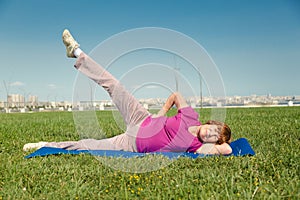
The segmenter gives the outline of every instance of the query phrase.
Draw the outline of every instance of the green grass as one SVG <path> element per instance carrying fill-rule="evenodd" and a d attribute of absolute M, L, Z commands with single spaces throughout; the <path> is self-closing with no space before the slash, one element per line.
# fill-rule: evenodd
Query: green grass
<path fill-rule="evenodd" d="M 23 145 L 28 142 L 49 141 L 78 140 L 79 136 L 75 128 L 72 113 L 63 112 L 55 113 L 7 114 L 0 114 L 0 199 L 280 199 L 300 199 L 299 168 L 300 126 L 300 107 L 281 107 L 279 108 L 237 108 L 227 109 L 226 121 L 230 126 L 234 134 L 234 138 L 246 137 L 256 152 L 256 156 L 250 157 L 226 157 L 222 156 L 196 159 L 181 158 L 158 170 L 144 173 L 127 173 L 113 169 L 89 155 L 63 155 L 23 159 L 28 153 L 22 151 Z M 98 112 L 100 126 L 111 136 L 121 131 L 114 122 L 110 112 Z M 200 119 L 205 122 L 210 116 L 210 109 L 202 109 Z"/>

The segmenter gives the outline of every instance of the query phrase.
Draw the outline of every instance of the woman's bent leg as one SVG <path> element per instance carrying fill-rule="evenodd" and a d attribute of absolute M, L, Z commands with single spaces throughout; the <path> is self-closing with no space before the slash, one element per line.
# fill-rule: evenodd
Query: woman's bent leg
<path fill-rule="evenodd" d="M 130 125 L 136 125 L 148 116 L 150 115 L 148 111 L 128 92 L 120 82 L 101 66 L 88 56 L 84 53 L 81 53 L 76 62 L 75 66 L 78 70 L 91 79 L 104 88 L 108 92 L 114 103 L 120 112 L 127 126 Z"/>

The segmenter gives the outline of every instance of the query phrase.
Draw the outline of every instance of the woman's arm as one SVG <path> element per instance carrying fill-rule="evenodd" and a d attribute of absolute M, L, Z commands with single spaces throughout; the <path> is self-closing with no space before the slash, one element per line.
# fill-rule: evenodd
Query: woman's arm
<path fill-rule="evenodd" d="M 225 143 L 224 143 L 220 145 L 215 144 L 211 143 L 206 143 L 202 145 L 196 152 L 201 154 L 216 155 L 227 155 L 232 153 L 232 150 L 229 144 Z"/>
<path fill-rule="evenodd" d="M 176 109 L 180 109 L 188 106 L 184 98 L 180 93 L 176 92 L 170 95 L 162 108 L 157 114 L 156 116 L 164 116 L 172 107 L 174 105 L 178 108 Z"/>

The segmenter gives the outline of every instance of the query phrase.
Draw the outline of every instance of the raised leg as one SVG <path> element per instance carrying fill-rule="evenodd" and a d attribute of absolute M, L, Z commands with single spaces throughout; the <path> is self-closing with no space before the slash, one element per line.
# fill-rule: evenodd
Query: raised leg
<path fill-rule="evenodd" d="M 82 52 L 78 58 L 76 62 L 75 66 L 78 70 L 91 79 L 101 86 L 108 92 L 114 103 L 120 112 L 127 126 L 133 126 L 138 124 L 150 114 L 138 101 L 133 95 L 128 92 L 120 82 L 100 65 L 84 53 Z"/>
<path fill-rule="evenodd" d="M 120 83 L 119 81 L 108 72 L 100 65 L 93 60 L 83 52 L 79 47 L 79 44 L 75 40 L 69 31 L 66 29 L 63 33 L 62 38 L 64 43 L 66 47 L 67 57 L 78 57 L 75 67 L 85 75 L 103 87 L 109 94 L 116 106 L 120 112 L 127 126 L 133 126 L 137 125 L 150 114 Z"/>

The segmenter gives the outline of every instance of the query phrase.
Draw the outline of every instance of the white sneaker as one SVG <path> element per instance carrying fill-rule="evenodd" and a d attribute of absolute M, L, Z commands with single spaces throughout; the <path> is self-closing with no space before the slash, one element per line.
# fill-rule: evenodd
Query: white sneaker
<path fill-rule="evenodd" d="M 45 146 L 48 142 L 39 142 L 37 143 L 28 143 L 23 146 L 23 151 L 27 151 L 33 149 L 39 149 Z"/>
<path fill-rule="evenodd" d="M 62 36 L 63 42 L 66 47 L 66 52 L 68 57 L 73 58 L 75 58 L 74 51 L 76 49 L 80 46 L 75 40 L 69 31 L 70 30 L 65 29 L 63 32 Z"/>

